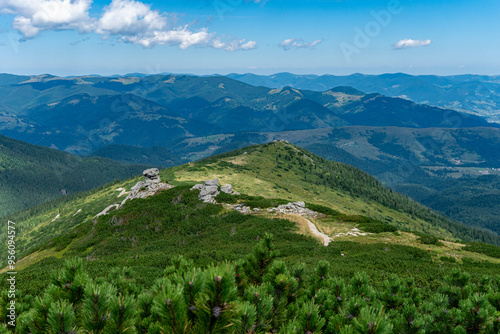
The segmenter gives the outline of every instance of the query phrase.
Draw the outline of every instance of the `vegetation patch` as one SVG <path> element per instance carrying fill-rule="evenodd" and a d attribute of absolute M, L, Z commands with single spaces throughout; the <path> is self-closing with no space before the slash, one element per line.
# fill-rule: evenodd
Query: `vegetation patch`
<path fill-rule="evenodd" d="M 466 246 L 462 249 L 469 251 L 484 254 L 488 256 L 496 258 L 500 258 L 500 247 L 492 245 L 479 242 L 471 242 L 466 244 Z"/>

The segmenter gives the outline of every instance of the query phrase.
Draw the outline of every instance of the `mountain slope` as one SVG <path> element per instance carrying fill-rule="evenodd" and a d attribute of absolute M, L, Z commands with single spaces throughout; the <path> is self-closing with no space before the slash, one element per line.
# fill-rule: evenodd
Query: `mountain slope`
<path fill-rule="evenodd" d="M 61 196 L 91 189 L 114 180 L 127 178 L 138 173 L 144 169 L 145 165 L 135 165 L 123 166 L 111 160 L 102 158 L 83 158 L 55 150 L 18 141 L 4 136 L 0 136 L 0 217 Z"/>
<path fill-rule="evenodd" d="M 165 147 L 155 146 L 147 148 L 143 148 L 135 146 L 117 145 L 107 145 L 93 152 L 90 156 L 95 156 L 107 158 L 126 164 L 140 164 L 145 162 L 146 160 L 148 165 L 152 165 L 165 168 L 181 164 L 182 160 Z"/>
<path fill-rule="evenodd" d="M 385 185 L 405 194 L 422 203 L 452 218 L 473 226 L 478 226 L 499 232 L 500 218 L 493 212 L 498 212 L 500 204 L 489 200 L 484 201 L 459 199 L 458 193 L 472 199 L 496 194 L 500 188 L 497 182 L 491 182 L 491 178 L 500 177 L 500 159 L 498 147 L 500 146 L 500 130 L 493 128 L 460 128 L 456 129 L 436 128 L 417 129 L 394 127 L 349 127 L 265 133 L 241 133 L 233 135 L 214 136 L 209 138 L 192 138 L 177 142 L 171 146 L 172 151 L 185 154 L 190 160 L 214 154 L 226 152 L 249 145 L 284 139 L 304 148 L 327 159 L 350 164 L 374 176 Z"/>
<path fill-rule="evenodd" d="M 110 144 L 144 146 L 153 146 L 157 144 L 165 144 L 175 139 L 193 136 L 201 136 L 213 133 L 216 127 L 208 125 L 200 121 L 184 119 L 177 114 L 162 106 L 134 95 L 91 96 L 87 94 L 78 94 L 50 104 L 37 106 L 27 110 L 25 115 L 20 117 L 32 125 L 30 131 L 10 132 L 11 137 L 41 145 L 58 148 L 65 151 L 81 154 L 88 154 L 106 145 Z"/>

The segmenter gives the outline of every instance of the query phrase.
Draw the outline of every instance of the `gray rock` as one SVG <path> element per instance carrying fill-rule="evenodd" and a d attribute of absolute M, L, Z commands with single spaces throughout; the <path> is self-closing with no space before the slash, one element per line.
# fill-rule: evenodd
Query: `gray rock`
<path fill-rule="evenodd" d="M 305 208 L 305 202 L 303 201 L 300 201 L 292 203 L 296 206 L 300 207 Z"/>
<path fill-rule="evenodd" d="M 216 202 L 214 198 L 215 197 L 219 194 L 219 190 L 218 189 L 219 185 L 219 181 L 220 180 L 217 179 L 213 180 L 208 180 L 203 184 L 198 184 L 192 187 L 191 190 L 195 190 L 196 189 L 200 191 L 200 193 L 198 197 L 199 199 L 206 203 L 211 203 L 215 204 Z"/>
<path fill-rule="evenodd" d="M 205 186 L 218 186 L 219 184 L 219 180 L 217 179 L 213 179 L 215 180 L 208 180 L 205 182 Z"/>
<path fill-rule="evenodd" d="M 232 194 L 233 192 L 233 190 L 231 184 L 227 184 L 221 187 L 221 191 L 228 194 Z"/>
<path fill-rule="evenodd" d="M 194 190 L 200 190 L 202 189 L 204 185 L 202 184 L 197 184 L 190 189 L 191 191 Z"/>
<path fill-rule="evenodd" d="M 241 194 L 237 192 L 233 189 L 231 184 L 227 184 L 221 187 L 221 189 L 222 192 L 232 195 L 237 195 Z"/>
<path fill-rule="evenodd" d="M 126 201 L 137 198 L 146 198 L 154 195 L 158 192 L 162 190 L 166 190 L 174 187 L 166 183 L 161 182 L 158 168 L 151 168 L 143 171 L 144 178 L 145 176 L 145 181 L 139 181 L 132 187 L 130 192 L 126 198 L 122 201 L 121 205 L 123 205 Z"/>
<path fill-rule="evenodd" d="M 210 196 L 214 197 L 218 195 L 219 193 L 218 186 L 212 185 L 209 186 L 205 185 L 200 191 L 199 197 L 203 197 Z"/>
<path fill-rule="evenodd" d="M 152 168 L 143 171 L 143 176 L 145 177 L 145 181 L 148 183 L 160 183 L 161 181 L 159 173 L 159 170 L 156 168 Z"/>

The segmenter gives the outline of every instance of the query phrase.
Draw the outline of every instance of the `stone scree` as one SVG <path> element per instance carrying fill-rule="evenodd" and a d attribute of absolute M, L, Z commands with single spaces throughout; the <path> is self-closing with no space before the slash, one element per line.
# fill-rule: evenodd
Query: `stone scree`
<path fill-rule="evenodd" d="M 303 201 L 299 201 L 297 202 L 291 202 L 287 204 L 283 205 L 279 205 L 278 207 L 270 208 L 267 209 L 267 212 L 272 212 L 284 214 L 295 214 L 307 217 L 317 218 L 316 217 L 320 216 L 320 214 L 307 208 L 306 207 L 304 202 Z"/>

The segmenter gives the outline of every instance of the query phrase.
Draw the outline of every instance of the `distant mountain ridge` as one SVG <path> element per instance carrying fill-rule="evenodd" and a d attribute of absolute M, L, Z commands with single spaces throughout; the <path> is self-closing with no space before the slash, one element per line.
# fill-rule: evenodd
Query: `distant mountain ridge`
<path fill-rule="evenodd" d="M 272 75 L 257 75 L 249 73 L 245 74 L 230 74 L 226 76 L 252 85 L 279 88 L 289 86 L 299 89 L 321 91 L 336 86 L 350 86 L 367 93 L 377 93 L 392 97 L 403 97 L 418 103 L 469 112 L 483 117 L 492 122 L 500 122 L 500 75 L 493 76 L 468 74 L 462 75 L 441 76 L 433 75 L 410 75 L 402 73 L 390 73 L 378 75 L 366 75 L 358 73 L 344 76 L 328 75 L 298 75 L 290 73 L 279 73 Z"/>
<path fill-rule="evenodd" d="M 179 75 L 160 75 L 144 77 L 95 77 L 91 76 L 62 78 L 46 75 L 15 80 L 10 76 L 3 81 L 10 83 L 0 85 L 0 133 L 18 139 L 79 154 L 89 154 L 105 145 L 130 145 L 143 147 L 166 146 L 171 142 L 181 138 L 246 131 L 269 132 L 312 129 L 355 125 L 378 126 L 394 126 L 415 128 L 432 127 L 498 127 L 476 116 L 414 103 L 404 99 L 392 98 L 377 94 L 365 94 L 355 88 L 340 86 L 321 91 L 301 90 L 288 86 L 278 89 L 252 86 L 226 77 L 202 77 Z"/>

